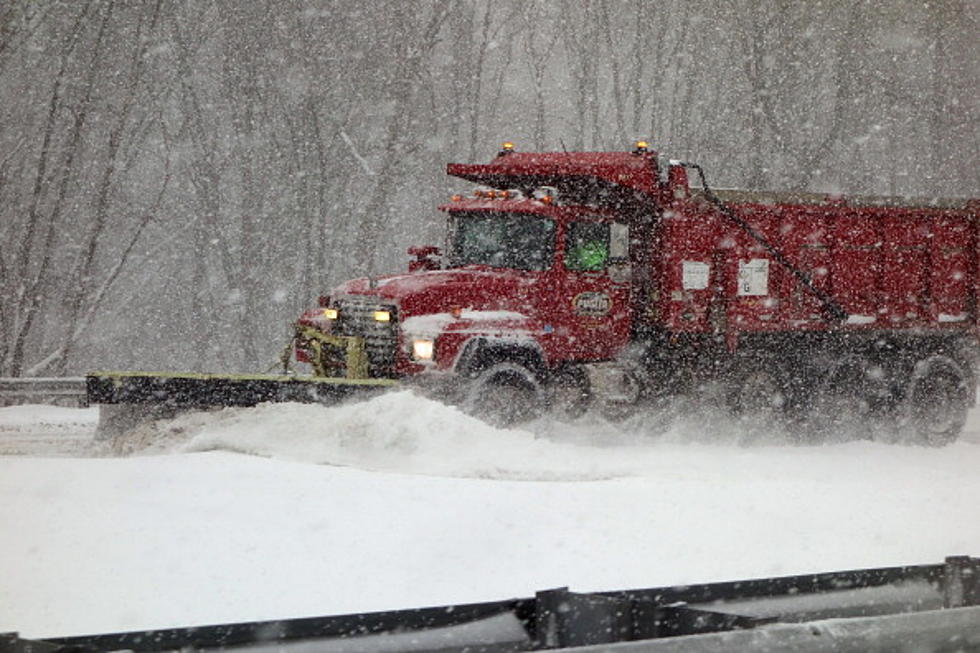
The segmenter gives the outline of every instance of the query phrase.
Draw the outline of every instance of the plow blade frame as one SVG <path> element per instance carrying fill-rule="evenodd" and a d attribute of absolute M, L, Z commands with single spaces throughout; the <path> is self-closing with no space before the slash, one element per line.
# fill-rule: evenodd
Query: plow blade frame
<path fill-rule="evenodd" d="M 360 379 L 263 375 L 236 375 L 134 372 L 104 372 L 88 374 L 85 379 L 87 403 L 99 406 L 99 421 L 96 433 L 97 440 L 111 439 L 141 425 L 160 419 L 169 419 L 186 410 L 232 407 L 248 407 L 267 402 L 289 402 L 335 404 L 347 399 L 368 398 L 398 385 L 397 381 L 389 379 Z"/>
<path fill-rule="evenodd" d="M 356 395 L 368 395 L 397 385 L 396 381 L 388 379 L 360 379 L 266 375 L 235 375 L 133 372 L 99 372 L 86 375 L 86 394 L 89 404 L 136 404 L 194 408 L 237 406 L 252 406 L 265 402 L 333 403 Z"/>

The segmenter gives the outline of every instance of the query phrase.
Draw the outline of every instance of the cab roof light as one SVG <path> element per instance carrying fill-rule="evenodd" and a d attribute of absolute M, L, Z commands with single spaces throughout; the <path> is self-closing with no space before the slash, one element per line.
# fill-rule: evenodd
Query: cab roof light
<path fill-rule="evenodd" d="M 538 201 L 544 204 L 554 204 L 558 194 L 558 189 L 551 186 L 543 186 L 533 191 L 533 198 Z"/>
<path fill-rule="evenodd" d="M 511 141 L 507 141 L 502 144 L 500 152 L 499 151 L 498 156 L 504 156 L 510 154 L 514 151 L 514 145 Z"/>
<path fill-rule="evenodd" d="M 644 140 L 638 140 L 635 144 L 635 148 L 633 153 L 637 154 L 646 153 L 648 150 L 648 142 Z"/>

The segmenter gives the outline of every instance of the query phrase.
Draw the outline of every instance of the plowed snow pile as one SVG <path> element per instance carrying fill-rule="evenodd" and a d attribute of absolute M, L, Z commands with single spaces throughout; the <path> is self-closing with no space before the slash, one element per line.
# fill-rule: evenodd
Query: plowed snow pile
<path fill-rule="evenodd" d="M 590 480 L 634 474 L 640 468 L 631 461 L 632 452 L 601 448 L 602 440 L 623 443 L 624 436 L 607 425 L 605 436 L 594 434 L 591 441 L 601 446 L 578 445 L 540 436 L 541 432 L 558 427 L 542 422 L 527 429 L 499 430 L 452 408 L 405 391 L 379 397 L 370 401 L 334 407 L 296 404 L 267 404 L 251 409 L 230 409 L 207 415 L 190 415 L 157 425 L 160 442 L 149 449 L 186 452 L 221 450 L 313 463 L 355 467 L 368 470 L 457 477 L 540 480 Z M 165 434 L 170 430 L 182 433 L 184 442 L 178 444 Z M 569 436 L 580 435 L 585 426 L 566 427 Z"/>
<path fill-rule="evenodd" d="M 542 420 L 518 429 L 497 429 L 450 407 L 403 390 L 367 401 L 331 407 L 303 404 L 266 404 L 253 408 L 233 408 L 207 413 L 192 413 L 156 423 L 128 435 L 117 448 L 137 454 L 187 453 L 220 450 L 299 462 L 352 467 L 365 470 L 439 476 L 512 480 L 583 481 L 638 476 L 672 478 L 678 456 L 711 475 L 740 477 L 753 472 L 767 476 L 789 474 L 798 466 L 801 473 L 824 461 L 835 466 L 838 473 L 866 474 L 868 463 L 880 456 L 909 467 L 908 472 L 918 476 L 934 464 L 959 469 L 972 459 L 960 449 L 973 453 L 976 447 L 961 442 L 942 449 L 888 445 L 861 440 L 831 445 L 797 445 L 780 434 L 746 443 L 738 424 L 719 418 L 679 424 L 663 435 L 644 432 L 642 418 L 619 426 L 589 415 L 572 423 Z M 965 433 L 966 441 L 977 434 Z"/>

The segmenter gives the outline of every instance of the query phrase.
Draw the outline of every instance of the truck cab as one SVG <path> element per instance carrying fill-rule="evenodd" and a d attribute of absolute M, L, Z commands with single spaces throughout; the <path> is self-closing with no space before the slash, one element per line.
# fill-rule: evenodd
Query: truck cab
<path fill-rule="evenodd" d="M 321 307 L 303 314 L 300 324 L 327 334 L 364 338 L 368 375 L 417 380 L 446 394 L 497 395 L 514 405 L 540 400 L 540 393 L 558 378 L 575 389 L 585 388 L 583 366 L 613 359 L 630 343 L 633 323 L 635 253 L 630 252 L 631 224 L 639 213 L 652 210 L 648 198 L 628 181 L 655 187 L 655 159 L 646 152 L 596 153 L 553 155 L 547 160 L 507 148 L 489 165 L 450 164 L 448 173 L 479 184 L 472 196 L 457 195 L 440 208 L 448 220 L 444 247 L 416 247 L 408 274 L 354 280 L 340 285 L 321 301 Z M 315 362 L 316 353 L 301 345 L 296 351 L 298 359 Z M 334 364 L 321 370 L 345 373 L 334 348 Z"/>

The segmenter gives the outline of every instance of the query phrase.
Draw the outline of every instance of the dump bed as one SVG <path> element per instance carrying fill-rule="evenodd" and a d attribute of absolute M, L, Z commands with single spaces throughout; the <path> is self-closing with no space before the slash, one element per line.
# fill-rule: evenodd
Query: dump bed
<path fill-rule="evenodd" d="M 654 250 L 649 257 L 657 289 L 650 295 L 654 310 L 639 312 L 673 332 L 739 334 L 743 333 L 835 329 L 966 329 L 977 325 L 977 202 L 973 200 L 916 200 L 876 197 L 842 199 L 825 195 L 714 191 L 730 212 L 721 211 L 705 192 L 696 190 L 675 198 L 665 210 L 649 246 Z"/>

